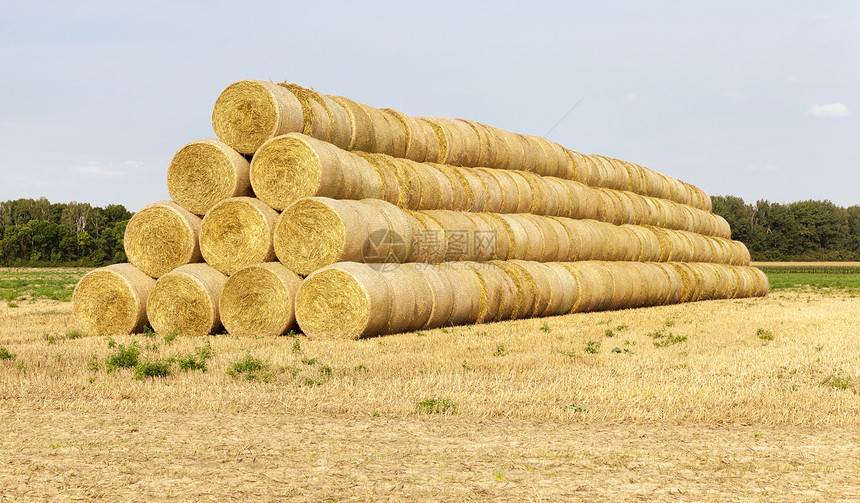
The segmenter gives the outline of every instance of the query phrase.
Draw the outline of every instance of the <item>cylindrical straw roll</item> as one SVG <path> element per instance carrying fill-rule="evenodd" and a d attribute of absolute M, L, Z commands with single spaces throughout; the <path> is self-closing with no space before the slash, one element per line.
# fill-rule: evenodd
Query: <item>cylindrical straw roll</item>
<path fill-rule="evenodd" d="M 510 256 L 513 252 L 512 247 L 513 247 L 512 236 L 513 232 L 507 222 L 498 215 L 490 213 L 478 213 L 473 215 L 484 221 L 492 231 L 493 247 L 494 253 L 492 258 L 495 260 L 506 260 L 514 257 Z M 525 250 L 521 251 L 524 255 Z"/>
<path fill-rule="evenodd" d="M 561 262 L 546 263 L 545 265 L 555 273 L 557 278 L 560 283 L 560 291 L 553 291 L 553 306 L 558 299 L 558 305 L 554 314 L 562 315 L 569 313 L 575 304 L 578 293 L 578 286 L 575 279 L 569 269 L 565 267 Z M 556 300 L 556 296 L 561 297 Z"/>
<path fill-rule="evenodd" d="M 544 244 L 540 230 L 534 222 L 527 215 L 519 214 L 504 215 L 500 214 L 499 216 L 507 222 L 511 233 L 512 249 L 513 251 L 511 259 L 519 259 L 531 261 L 540 261 L 544 254 Z"/>
<path fill-rule="evenodd" d="M 404 158 L 409 144 L 409 132 L 406 125 L 397 118 L 393 113 L 397 112 L 390 109 L 377 109 L 388 124 L 388 130 L 391 136 L 391 149 L 383 153 L 399 158 Z"/>
<path fill-rule="evenodd" d="M 480 280 L 470 264 L 461 262 L 453 263 L 448 262 L 433 267 L 440 273 L 446 275 L 454 295 L 454 303 L 452 313 L 446 325 L 453 326 L 476 323 L 480 312 L 482 296 Z"/>
<path fill-rule="evenodd" d="M 241 154 L 253 154 L 267 139 L 291 132 L 301 132 L 305 121 L 301 104 L 292 93 L 274 83 L 255 80 L 243 80 L 230 85 L 221 93 L 216 101 L 212 116 L 212 124 L 217 137 Z"/>
<path fill-rule="evenodd" d="M 586 260 L 591 254 L 591 240 L 587 238 L 590 234 L 584 229 L 588 224 L 580 220 L 556 217 L 555 220 L 562 225 L 566 233 L 568 246 L 568 253 L 567 257 L 560 261 L 564 262 L 571 261 Z"/>
<path fill-rule="evenodd" d="M 257 263 L 274 261 L 276 258 L 273 246 L 273 236 L 279 213 L 257 199 L 248 197 L 229 198 L 219 203 L 209 211 L 203 219 L 200 232 L 200 250 L 207 263 L 224 274 L 230 275 L 243 268 Z"/>
<path fill-rule="evenodd" d="M 448 324 L 454 311 L 455 301 L 455 296 L 454 289 L 447 274 L 434 267 L 425 267 L 420 270 L 432 293 L 432 307 L 426 323 L 420 328 L 427 329 L 442 327 Z"/>
<path fill-rule="evenodd" d="M 112 265 L 93 270 L 83 276 L 76 286 L 72 298 L 72 309 L 75 320 L 79 328 L 88 335 L 114 335 L 134 333 L 141 331 L 147 323 L 146 306 L 151 293 L 155 286 L 156 281 L 131 264 L 126 263 Z"/>
<path fill-rule="evenodd" d="M 279 262 L 268 262 L 247 267 L 238 271 L 227 280 L 220 297 L 219 308 L 221 320 L 226 330 L 232 335 L 247 336 L 276 336 L 285 334 L 297 328 L 294 312 L 294 302 L 296 293 L 301 283 L 301 278 Z"/>
<path fill-rule="evenodd" d="M 167 181 L 168 191 L 172 199 L 187 210 L 198 215 L 204 215 L 214 204 L 230 197 L 247 196 L 253 195 L 249 177 L 249 162 L 238 152 L 219 140 L 211 139 L 204 139 L 189 143 L 181 148 L 173 157 L 168 168 Z"/>
<path fill-rule="evenodd" d="M 518 186 L 508 171 L 478 168 L 476 169 L 486 176 L 485 181 L 488 185 L 488 194 L 496 187 L 498 187 L 499 199 L 499 213 L 516 213 L 520 203 Z"/>
<path fill-rule="evenodd" d="M 428 150 L 427 161 L 448 164 L 455 164 L 450 162 L 448 158 L 452 140 L 449 130 L 439 121 L 433 118 L 425 117 L 416 117 L 425 132 L 425 137 L 430 141 L 435 138 L 435 145 L 437 145 L 436 154 L 435 158 L 431 156 Z M 431 137 L 429 131 L 433 133 Z"/>
<path fill-rule="evenodd" d="M 445 230 L 439 222 L 427 215 L 417 212 L 408 212 L 413 229 L 413 236 L 412 249 L 409 258 L 409 262 L 424 263 L 439 263 L 444 261 L 447 254 Z"/>
<path fill-rule="evenodd" d="M 175 333 L 195 336 L 217 333 L 222 327 L 219 310 L 220 296 L 228 277 L 206 264 L 186 264 L 159 278 L 147 304 L 147 315 L 154 330 L 158 333 Z"/>
<path fill-rule="evenodd" d="M 366 264 L 347 262 L 343 262 L 328 266 L 313 273 L 304 280 L 296 293 L 295 316 L 301 330 L 310 338 L 331 339 L 354 339 L 382 334 L 388 324 L 392 309 L 393 295 L 388 284 L 380 273 Z"/>
<path fill-rule="evenodd" d="M 452 195 L 450 205 L 447 209 L 461 211 L 470 211 L 473 200 L 472 186 L 457 172 L 455 167 L 434 163 L 422 163 L 417 166 L 428 175 L 432 175 L 434 180 L 434 186 L 438 185 L 447 191 L 450 186 Z M 440 209 L 438 208 L 425 208 L 428 209 Z"/>
<path fill-rule="evenodd" d="M 474 245 L 474 240 L 478 230 L 476 222 L 471 219 L 463 212 L 440 210 L 429 210 L 422 213 L 438 222 L 444 230 L 446 252 L 445 261 L 475 261 L 478 257 L 478 251 Z"/>
<path fill-rule="evenodd" d="M 274 209 L 282 210 L 301 197 L 320 196 L 344 199 L 353 199 L 359 196 L 362 182 L 358 162 L 348 162 L 353 156 L 341 151 L 332 145 L 301 134 L 293 133 L 271 139 L 262 146 L 252 160 L 250 168 L 250 177 L 252 186 L 257 197 Z"/>
<path fill-rule="evenodd" d="M 542 263 L 534 262 L 522 262 L 518 263 L 528 272 L 534 282 L 536 290 L 535 303 L 533 310 L 532 317 L 536 317 L 551 316 L 559 314 L 560 307 L 564 299 L 562 290 L 563 285 L 557 273 L 546 265 Z"/>
<path fill-rule="evenodd" d="M 531 317 L 535 309 L 537 290 L 537 285 L 527 270 L 522 267 L 522 261 L 516 260 L 509 260 L 507 261 L 495 261 L 491 263 L 501 269 L 511 280 L 515 286 L 515 297 L 513 309 L 511 310 L 510 319 L 518 319 Z"/>
<path fill-rule="evenodd" d="M 507 320 L 512 319 L 516 301 L 516 286 L 512 278 L 496 265 L 489 263 L 474 264 L 474 270 L 480 280 L 482 289 L 481 305 L 478 318 L 478 323 Z"/>
<path fill-rule="evenodd" d="M 379 272 L 381 277 L 388 285 L 392 295 L 391 310 L 388 323 L 384 329 L 384 333 L 399 333 L 413 330 L 423 327 L 429 318 L 433 308 L 433 293 L 421 270 L 416 268 L 416 264 L 371 264 L 371 268 Z"/>
<path fill-rule="evenodd" d="M 279 83 L 278 85 L 290 91 L 298 100 L 302 107 L 304 119 L 304 123 L 301 132 L 316 139 L 332 143 L 332 124 L 329 114 L 318 93 L 292 83 Z"/>
<path fill-rule="evenodd" d="M 472 249 L 472 254 L 477 262 L 485 262 L 491 260 L 498 259 L 500 253 L 508 254 L 509 249 L 504 247 L 509 246 L 509 242 L 502 241 L 503 250 L 497 250 L 500 240 L 496 238 L 497 228 L 481 216 L 484 214 L 465 212 L 462 214 L 473 221 L 475 232 L 470 238 L 470 245 Z"/>
<path fill-rule="evenodd" d="M 126 227 L 123 243 L 128 260 L 147 275 L 156 278 L 182 265 L 203 260 L 199 246 L 199 234 L 202 220 L 172 201 L 160 201 L 143 207 L 131 218 Z"/>
<path fill-rule="evenodd" d="M 375 152 L 375 135 L 373 127 L 373 123 L 365 107 L 350 99 L 341 96 L 331 95 L 327 96 L 341 106 L 347 114 L 350 124 L 351 137 L 347 149 L 368 152 Z"/>

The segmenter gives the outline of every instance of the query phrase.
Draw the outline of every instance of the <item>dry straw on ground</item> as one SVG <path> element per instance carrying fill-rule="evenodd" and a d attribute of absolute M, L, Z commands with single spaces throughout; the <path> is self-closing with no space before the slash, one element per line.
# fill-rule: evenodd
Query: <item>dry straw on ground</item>
<path fill-rule="evenodd" d="M 304 117 L 301 104 L 292 93 L 274 83 L 256 80 L 243 80 L 230 85 L 220 94 L 215 104 L 212 116 L 212 124 L 217 137 L 237 151 L 244 154 L 253 154 L 264 142 L 270 138 L 291 132 L 303 131 Z"/>
<path fill-rule="evenodd" d="M 72 297 L 73 311 L 76 323 L 87 335 L 101 335 L 126 334 L 141 331 L 147 323 L 147 303 L 156 284 L 155 280 L 127 262 L 97 269 L 85 275 L 76 286 Z"/>
<path fill-rule="evenodd" d="M 199 246 L 199 238 L 201 219 L 172 201 L 160 201 L 143 207 L 131 218 L 126 227 L 123 244 L 128 260 L 147 275 L 157 278 L 184 264 L 203 261 Z"/>
<path fill-rule="evenodd" d="M 200 234 L 200 250 L 207 263 L 223 273 L 230 275 L 244 267 L 258 263 L 274 261 L 273 235 L 278 213 L 256 198 L 240 197 L 228 199 L 219 203 L 208 212 L 202 222 Z"/>
<path fill-rule="evenodd" d="M 285 334 L 297 328 L 294 312 L 294 299 L 302 278 L 278 262 L 269 262 L 250 266 L 240 270 L 230 277 L 225 284 L 219 300 L 219 312 L 222 323 L 229 334 L 241 336 L 276 336 Z"/>
<path fill-rule="evenodd" d="M 167 187 L 171 198 L 187 210 L 198 215 L 203 215 L 217 203 L 230 197 L 249 196 L 253 195 L 249 177 L 249 162 L 245 157 L 220 140 L 204 139 L 189 143 L 181 148 L 173 157 L 168 168 L 167 179 Z"/>
<path fill-rule="evenodd" d="M 156 332 L 166 334 L 174 333 L 191 336 L 199 336 L 217 333 L 222 328 L 218 306 L 221 293 L 227 281 L 228 277 L 207 264 L 186 264 L 159 278 L 149 298 L 146 308 L 149 321 Z"/>

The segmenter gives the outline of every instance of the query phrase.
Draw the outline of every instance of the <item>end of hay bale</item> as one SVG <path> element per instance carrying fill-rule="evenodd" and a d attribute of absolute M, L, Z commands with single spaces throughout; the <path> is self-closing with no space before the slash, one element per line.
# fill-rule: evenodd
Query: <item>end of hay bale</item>
<path fill-rule="evenodd" d="M 294 312 L 294 302 L 296 293 L 301 283 L 301 278 L 282 264 L 273 262 L 249 266 L 240 270 L 230 277 L 225 284 L 219 300 L 219 311 L 222 323 L 229 334 L 243 336 L 276 336 L 285 334 L 297 327 Z"/>
<path fill-rule="evenodd" d="M 308 337 L 324 339 L 354 339 L 382 334 L 388 323 L 391 311 L 392 293 L 381 275 L 366 264 L 344 262 L 332 265 L 314 272 L 303 281 L 296 294 L 295 315 L 300 328 Z"/>
<path fill-rule="evenodd" d="M 212 139 L 203 139 L 184 145 L 173 157 L 168 168 L 167 181 L 168 191 L 172 199 L 188 211 L 201 216 L 218 202 L 227 198 L 252 195 L 249 174 L 250 163 L 239 153 L 221 141 Z"/>
<path fill-rule="evenodd" d="M 202 221 L 200 233 L 200 251 L 206 262 L 219 271 L 229 275 L 247 266 L 263 262 L 274 261 L 273 235 L 278 213 L 257 199 L 246 197 L 228 199 L 219 203 L 208 212 Z"/>
<path fill-rule="evenodd" d="M 199 217 L 191 213 L 172 201 L 160 201 L 143 207 L 131 218 L 126 227 L 123 243 L 128 260 L 144 273 L 152 277 L 157 278 L 184 264 L 203 261 L 199 246 L 199 234 L 202 221 Z"/>
<path fill-rule="evenodd" d="M 222 328 L 218 306 L 221 293 L 228 277 L 206 264 L 186 264 L 159 278 L 147 304 L 147 315 L 154 330 L 158 333 L 174 333 L 195 336 L 214 334 Z"/>
<path fill-rule="evenodd" d="M 156 284 L 155 280 L 132 265 L 127 263 L 113 265 L 93 270 L 83 276 L 75 288 L 72 298 L 72 309 L 75 320 L 79 328 L 88 335 L 114 335 L 134 333 L 142 330 L 147 323 L 146 307 L 151 293 Z"/>
<path fill-rule="evenodd" d="M 237 151 L 244 154 L 252 154 L 269 138 L 291 132 L 299 132 L 303 130 L 304 117 L 300 102 L 288 91 L 270 82 L 255 80 L 243 80 L 230 85 L 217 97 L 212 116 L 212 124 L 217 137 Z"/>

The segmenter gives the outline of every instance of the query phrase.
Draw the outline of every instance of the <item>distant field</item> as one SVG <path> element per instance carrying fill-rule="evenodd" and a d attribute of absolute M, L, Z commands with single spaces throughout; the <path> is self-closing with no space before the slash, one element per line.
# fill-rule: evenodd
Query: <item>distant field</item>
<path fill-rule="evenodd" d="M 807 288 L 832 289 L 840 289 L 855 293 L 860 291 L 860 262 L 754 262 L 752 265 L 757 267 L 764 271 L 768 276 L 772 290 Z"/>
<path fill-rule="evenodd" d="M 85 337 L 74 328 L 70 302 L 62 300 L 85 270 L 22 270 L 0 269 L 3 292 L 16 292 L 0 308 L 0 484 L 8 499 L 163 500 L 251 499 L 368 500 L 388 499 L 533 501 L 645 499 L 653 501 L 754 499 L 768 502 L 772 495 L 795 494 L 794 501 L 852 500 L 860 497 L 860 399 L 859 300 L 852 289 L 810 284 L 775 289 L 767 298 L 716 301 L 432 330 L 357 341 L 318 341 L 299 336 L 270 338 L 221 335 L 197 338 L 153 333 L 110 337 Z M 770 272 L 772 282 L 788 275 Z"/>

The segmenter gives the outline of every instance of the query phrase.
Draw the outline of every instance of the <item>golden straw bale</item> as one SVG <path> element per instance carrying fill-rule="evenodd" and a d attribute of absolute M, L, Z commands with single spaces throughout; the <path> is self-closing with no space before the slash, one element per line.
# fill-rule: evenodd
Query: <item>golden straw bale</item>
<path fill-rule="evenodd" d="M 543 176 L 555 176 L 557 169 L 557 165 L 549 166 L 546 152 L 535 136 L 525 135 L 516 135 L 523 146 L 524 158 L 522 170 L 534 173 Z"/>
<path fill-rule="evenodd" d="M 168 167 L 167 182 L 168 191 L 172 199 L 185 209 L 198 215 L 203 215 L 216 203 L 226 198 L 252 195 L 249 174 L 249 163 L 244 156 L 219 140 L 211 139 L 205 139 L 192 142 L 182 147 L 173 157 Z"/>
<path fill-rule="evenodd" d="M 720 237 L 728 239 L 731 237 L 731 228 L 728 222 L 720 215 L 714 214 L 715 224 L 715 229 L 714 236 Z"/>
<path fill-rule="evenodd" d="M 588 258 L 592 253 L 591 246 L 590 233 L 586 228 L 587 224 L 580 220 L 559 217 L 553 219 L 562 225 L 566 233 L 568 248 L 567 257 L 560 257 L 559 261 L 562 262 L 584 260 Z"/>
<path fill-rule="evenodd" d="M 472 267 L 464 263 L 445 263 L 435 267 L 438 271 L 447 276 L 454 296 L 454 305 L 451 316 L 446 324 L 452 326 L 476 323 L 481 307 L 481 283 L 479 278 Z"/>
<path fill-rule="evenodd" d="M 420 328 L 427 329 L 442 327 L 448 324 L 454 310 L 455 296 L 448 275 L 440 271 L 438 267 L 424 267 L 420 270 L 432 293 L 432 307 L 426 323 Z M 416 267 L 420 264 L 412 264 Z"/>
<path fill-rule="evenodd" d="M 493 161 L 492 156 L 493 152 L 492 143 L 496 140 L 483 124 L 467 120 L 462 120 L 472 128 L 478 141 L 478 148 L 474 166 L 479 167 L 489 167 L 493 166 Z"/>
<path fill-rule="evenodd" d="M 383 332 L 389 334 L 400 333 L 417 329 L 425 325 L 429 318 L 433 308 L 433 293 L 421 270 L 417 269 L 415 264 L 371 264 L 371 268 L 375 269 L 387 284 L 392 295 L 391 310 L 388 323 Z"/>
<path fill-rule="evenodd" d="M 634 277 L 623 262 L 612 262 L 603 264 L 612 278 L 613 286 L 613 292 L 607 308 L 611 310 L 615 310 L 628 307 L 629 306 L 634 292 L 633 287 L 633 283 Z"/>
<path fill-rule="evenodd" d="M 544 251 L 544 245 L 540 231 L 536 224 L 525 214 L 509 214 L 511 215 L 500 214 L 499 216 L 507 221 L 512 231 L 512 238 L 514 258 L 520 258 L 520 255 L 524 249 L 524 254 L 521 259 L 528 261 L 539 261 L 543 255 Z"/>
<path fill-rule="evenodd" d="M 444 210 L 428 210 L 421 213 L 439 222 L 444 230 L 446 252 L 445 261 L 475 261 L 478 253 L 473 241 L 478 231 L 476 223 L 463 212 Z"/>
<path fill-rule="evenodd" d="M 297 328 L 294 313 L 294 302 L 296 293 L 301 283 L 301 278 L 279 262 L 267 262 L 243 268 L 230 277 L 225 284 L 219 300 L 219 311 L 222 324 L 231 335 L 244 336 L 277 336 L 285 334 Z"/>
<path fill-rule="evenodd" d="M 388 228 L 380 235 L 370 235 L 373 250 L 368 250 L 368 245 L 365 245 L 364 256 L 366 262 L 372 256 L 381 258 L 385 261 L 402 263 L 407 262 L 412 253 L 411 247 L 414 240 L 413 229 L 413 220 L 406 211 L 388 202 L 375 199 L 366 199 L 359 201 L 360 205 L 374 207 L 383 215 Z M 366 218 L 369 223 L 373 223 L 374 219 Z"/>
<path fill-rule="evenodd" d="M 523 176 L 522 171 L 517 171 L 511 170 L 503 173 L 511 178 L 516 186 L 518 204 L 515 210 L 515 213 L 529 213 L 531 210 L 533 202 L 535 196 L 532 192 L 531 188 L 525 176 Z"/>
<path fill-rule="evenodd" d="M 300 102 L 307 100 L 311 100 L 317 103 L 325 112 L 328 124 L 329 133 L 327 138 L 317 137 L 328 141 L 342 149 L 348 149 L 350 145 L 353 136 L 352 131 L 352 120 L 349 113 L 342 105 L 328 96 L 309 89 L 302 88 L 294 84 L 290 84 L 284 83 L 283 86 L 288 88 L 296 95 Z M 315 122 L 319 120 L 316 114 L 313 116 Z M 314 115 L 318 112 L 314 109 Z M 314 125 L 310 129 L 314 131 Z"/>
<path fill-rule="evenodd" d="M 632 261 L 630 262 L 625 262 L 624 266 L 630 276 L 630 280 L 632 292 L 630 298 L 626 307 L 633 308 L 640 307 L 646 305 L 648 300 L 648 292 L 647 275 L 644 270 L 648 265 L 638 262 Z"/>
<path fill-rule="evenodd" d="M 555 273 L 543 264 L 538 262 L 522 261 L 512 261 L 522 268 L 531 280 L 534 286 L 534 294 L 535 300 L 531 314 L 526 314 L 525 317 L 541 317 L 556 314 L 559 305 L 561 301 L 561 297 L 557 294 L 553 299 L 553 291 L 559 291 L 561 287 L 560 281 Z"/>
<path fill-rule="evenodd" d="M 449 179 L 441 171 L 431 168 L 429 165 L 408 160 L 395 158 L 394 162 L 401 165 L 411 167 L 411 171 L 417 178 L 420 182 L 420 196 L 418 208 L 423 210 L 440 209 L 452 209 L 454 201 L 454 190 Z M 406 172 L 410 171 L 407 167 Z"/>
<path fill-rule="evenodd" d="M 384 153 L 397 157 L 402 158 L 406 157 L 406 152 L 408 148 L 411 137 L 411 133 L 405 121 L 397 115 L 404 115 L 396 110 L 383 108 L 384 109 L 378 109 L 388 123 L 391 132 L 392 144 L 391 151 Z"/>
<path fill-rule="evenodd" d="M 331 130 L 332 125 L 327 111 L 321 101 L 317 98 L 318 94 L 314 91 L 292 83 L 278 83 L 278 85 L 290 91 L 298 100 L 301 104 L 303 112 L 304 124 L 301 132 L 306 135 L 329 143 L 332 137 Z"/>
<path fill-rule="evenodd" d="M 514 306 L 510 315 L 510 319 L 519 319 L 532 317 L 536 303 L 537 287 L 532 277 L 525 268 L 521 265 L 528 262 L 517 260 L 509 260 L 507 261 L 495 261 L 491 263 L 501 269 L 511 280 L 515 287 L 515 297 Z"/>
<path fill-rule="evenodd" d="M 465 169 L 442 164 L 432 163 L 424 163 L 423 166 L 438 172 L 447 179 L 447 184 L 452 188 L 452 200 L 450 208 L 445 208 L 460 211 L 469 211 L 472 206 L 474 198 L 471 186 L 458 170 L 464 170 Z M 439 178 L 434 172 L 434 177 Z"/>
<path fill-rule="evenodd" d="M 202 222 L 200 233 L 200 250 L 207 263 L 224 274 L 232 274 L 244 267 L 258 263 L 274 261 L 273 235 L 278 216 L 277 212 L 257 199 L 246 197 L 226 199 L 217 204 L 207 213 Z"/>
<path fill-rule="evenodd" d="M 554 213 L 548 213 L 547 216 L 554 216 L 571 217 L 571 212 L 574 205 L 570 191 L 568 191 L 565 181 L 561 179 L 552 177 L 543 178 L 548 192 L 552 192 L 547 197 L 548 200 L 556 199 L 558 202 L 558 206 Z"/>
<path fill-rule="evenodd" d="M 496 182 L 488 182 L 488 192 L 489 194 L 491 185 L 499 187 L 500 201 L 498 213 L 516 213 L 520 203 L 519 192 L 517 184 L 508 171 L 498 169 L 480 168 L 476 170 L 483 173 Z"/>
<path fill-rule="evenodd" d="M 485 175 L 481 173 L 474 168 L 468 167 L 452 167 L 453 172 L 463 186 L 467 195 L 467 200 L 469 204 L 465 211 L 476 212 L 489 211 L 486 209 L 487 197 L 487 185 L 484 179 Z M 497 205 L 500 201 L 500 189 L 494 195 L 497 200 L 493 203 Z"/>
<path fill-rule="evenodd" d="M 388 284 L 380 273 L 364 263 L 341 262 L 316 271 L 307 277 L 300 286 L 295 296 L 295 316 L 301 330 L 310 338 L 329 339 L 354 339 L 378 335 L 384 331 L 388 324 L 392 309 L 393 295 Z"/>
<path fill-rule="evenodd" d="M 513 244 L 512 237 L 514 232 L 507 221 L 497 214 L 489 213 L 477 213 L 476 216 L 484 221 L 492 230 L 492 234 L 494 253 L 493 260 L 506 260 L 513 257 L 511 256 Z M 526 253 L 523 248 L 521 257 Z"/>
<path fill-rule="evenodd" d="M 386 200 L 403 208 L 415 210 L 419 209 L 421 198 L 421 179 L 415 169 L 415 164 L 403 162 L 399 162 L 393 157 L 383 154 L 356 152 L 357 156 L 362 158 L 385 174 L 386 184 L 393 183 L 397 185 L 398 200 Z"/>
<path fill-rule="evenodd" d="M 473 167 L 481 165 L 478 162 L 480 153 L 481 143 L 480 139 L 477 133 L 466 120 L 460 119 L 450 119 L 449 121 L 454 135 L 458 137 L 462 146 L 462 153 L 458 162 L 451 162 L 450 164 Z"/>
<path fill-rule="evenodd" d="M 532 195 L 532 204 L 529 212 L 536 215 L 540 215 L 555 216 L 559 215 L 559 195 L 554 185 L 549 181 L 553 179 L 543 177 L 527 172 L 520 172 L 529 185 Z"/>
<path fill-rule="evenodd" d="M 697 283 L 698 279 L 691 264 L 678 262 L 668 264 L 675 269 L 681 281 L 682 288 L 679 297 L 679 302 L 690 302 L 698 300 L 698 285 Z"/>
<path fill-rule="evenodd" d="M 252 160 L 250 168 L 251 184 L 257 197 L 271 207 L 281 211 L 296 200 L 304 197 L 319 196 L 343 198 L 345 191 L 355 191 L 357 174 L 348 172 L 349 168 L 355 164 L 344 166 L 337 148 L 330 144 L 302 134 L 293 133 L 273 138 L 262 145 Z"/>
<path fill-rule="evenodd" d="M 493 171 L 480 168 L 460 168 L 468 171 L 471 175 L 479 179 L 483 190 L 481 211 L 487 212 L 498 213 L 502 213 L 503 200 L 502 189 L 497 178 L 488 173 L 488 171 Z M 476 195 L 476 200 L 479 198 Z"/>
<path fill-rule="evenodd" d="M 212 119 L 213 128 L 219 139 L 242 154 L 253 154 L 264 142 L 270 138 L 291 132 L 302 132 L 305 122 L 301 103 L 292 93 L 274 83 L 255 80 L 243 80 L 230 85 L 218 96 L 213 110 Z"/>
<path fill-rule="evenodd" d="M 372 124 L 374 139 L 374 152 L 388 155 L 392 155 L 394 148 L 394 136 L 391 129 L 391 125 L 385 114 L 376 108 L 365 104 L 359 104 L 368 116 Z"/>
<path fill-rule="evenodd" d="M 519 136 L 515 133 L 508 132 L 497 128 L 495 132 L 500 140 L 503 143 L 508 154 L 507 162 L 503 169 L 512 170 L 524 170 L 526 167 L 526 158 L 525 145 Z"/>
<path fill-rule="evenodd" d="M 213 335 L 222 329 L 219 310 L 219 299 L 228 277 L 207 264 L 186 264 L 159 278 L 147 302 L 147 317 L 156 333 L 174 333 L 193 336 Z"/>
<path fill-rule="evenodd" d="M 72 298 L 72 310 L 76 324 L 86 335 L 116 335 L 140 332 L 147 324 L 146 305 L 157 281 L 130 264 L 125 263 L 111 265 L 93 270 L 84 275 L 75 287 Z"/>
<path fill-rule="evenodd" d="M 125 252 L 130 262 L 149 276 L 156 278 L 186 263 L 199 262 L 203 261 L 198 242 L 201 223 L 201 219 L 172 201 L 160 201 L 143 207 L 131 218 L 126 227 L 123 243 Z"/>
<path fill-rule="evenodd" d="M 464 212 L 463 215 L 473 221 L 475 232 L 470 238 L 470 247 L 473 249 L 471 254 L 476 262 L 485 262 L 491 260 L 497 259 L 497 251 L 496 228 L 483 218 L 481 213 L 474 213 Z M 503 251 L 507 253 L 508 249 Z"/>
<path fill-rule="evenodd" d="M 578 286 L 575 279 L 569 269 L 564 266 L 560 261 L 543 264 L 554 272 L 559 282 L 559 289 L 553 291 L 553 296 L 552 305 L 557 305 L 554 312 L 555 315 L 561 315 L 570 313 L 573 307 L 578 293 Z"/>
<path fill-rule="evenodd" d="M 407 212 L 411 219 L 413 226 L 413 234 L 412 251 L 409 258 L 409 262 L 424 263 L 439 263 L 444 261 L 447 254 L 445 231 L 440 222 L 426 214 L 422 212 L 410 212 Z"/>
<path fill-rule="evenodd" d="M 628 232 L 633 234 L 638 238 L 640 254 L 637 260 L 641 262 L 657 261 L 660 257 L 661 251 L 660 243 L 656 235 L 648 230 L 643 226 L 625 225 L 621 226 Z"/>
<path fill-rule="evenodd" d="M 421 162 L 432 162 L 445 163 L 445 158 L 440 156 L 441 149 L 438 136 L 430 123 L 419 118 L 414 118 L 422 131 L 426 147 L 426 152 L 424 160 Z"/>
<path fill-rule="evenodd" d="M 496 128 L 482 124 L 487 134 L 490 149 L 489 158 L 489 163 L 487 167 L 499 169 L 504 169 L 508 166 L 511 153 L 506 142 L 501 139 L 501 132 Z"/>
<path fill-rule="evenodd" d="M 480 288 L 480 301 L 478 314 L 476 318 L 476 323 L 483 323 L 495 321 L 499 318 L 504 287 L 510 288 L 507 299 L 510 304 L 508 317 L 515 301 L 515 295 L 513 291 L 513 283 L 508 276 L 495 266 L 491 264 L 483 264 L 471 262 L 462 264 L 467 267 L 471 267 L 479 280 Z"/>
<path fill-rule="evenodd" d="M 373 127 L 373 123 L 365 107 L 350 99 L 341 96 L 329 95 L 327 96 L 340 105 L 346 112 L 349 118 L 351 135 L 347 150 L 355 150 L 367 152 L 375 152 L 375 135 Z"/>
<path fill-rule="evenodd" d="M 347 170 L 358 174 L 355 178 L 358 182 L 356 191 L 349 199 L 365 199 L 369 198 L 380 199 L 396 204 L 399 199 L 399 185 L 395 175 L 390 171 L 376 166 L 361 156 L 352 154 L 345 151 L 340 151 L 341 165 L 348 166 Z"/>
<path fill-rule="evenodd" d="M 438 119 L 426 117 L 418 117 L 416 118 L 425 130 L 425 134 L 428 138 L 428 141 L 432 142 L 427 131 L 428 126 L 431 129 L 436 140 L 435 144 L 438 146 L 437 150 L 437 154 L 435 158 L 430 156 L 430 150 L 428 147 L 428 161 L 431 161 L 446 164 L 455 164 L 449 161 L 449 150 L 451 147 L 452 140 L 449 129 L 443 126 Z"/>

